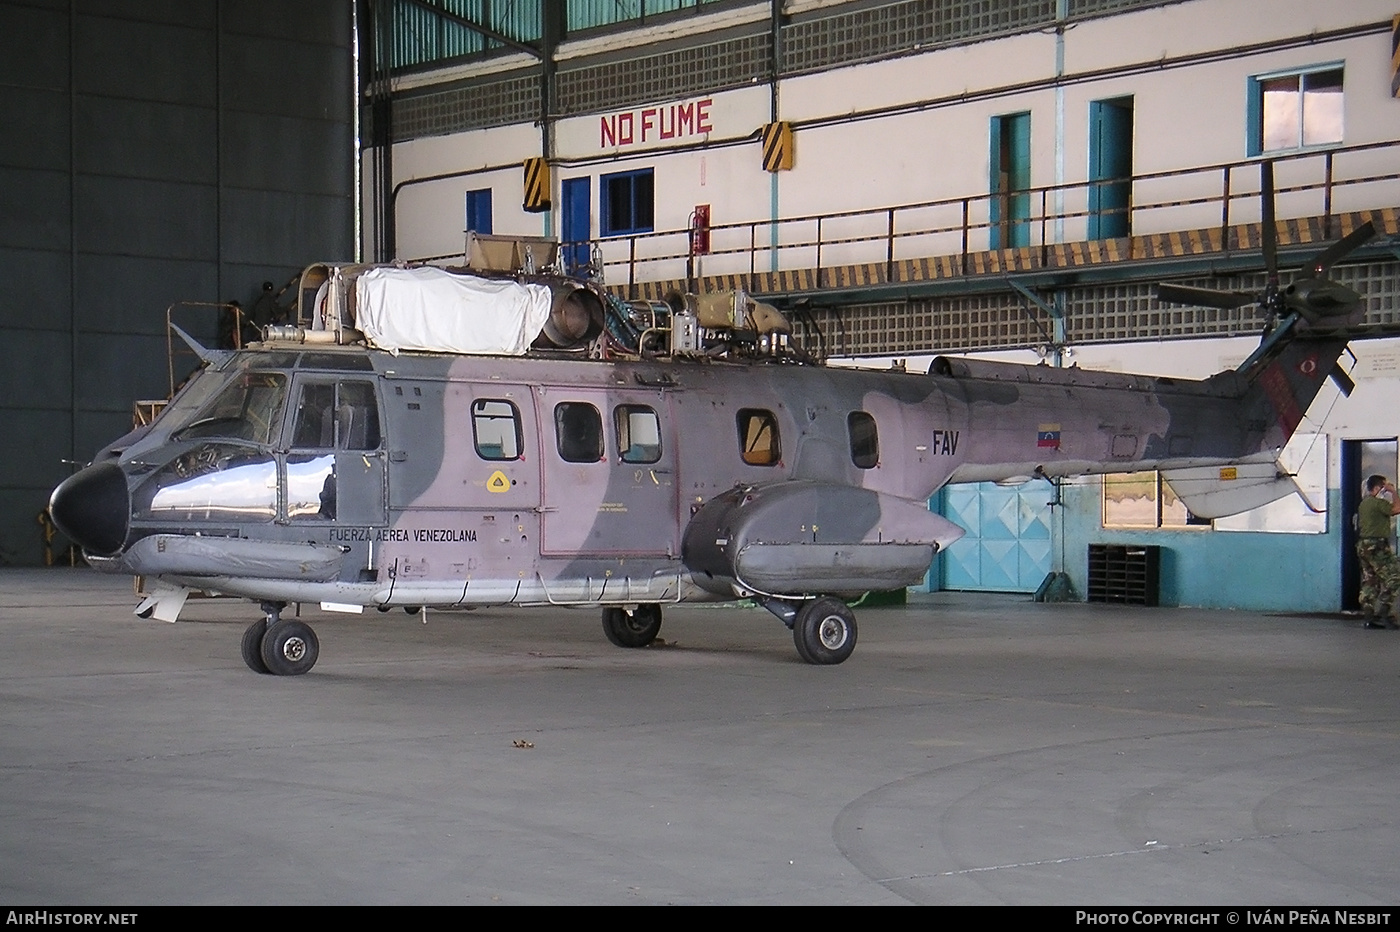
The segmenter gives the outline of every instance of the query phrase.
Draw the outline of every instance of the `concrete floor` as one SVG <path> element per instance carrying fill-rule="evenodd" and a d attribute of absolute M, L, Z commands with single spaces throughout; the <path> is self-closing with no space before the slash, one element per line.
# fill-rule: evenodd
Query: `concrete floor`
<path fill-rule="evenodd" d="M 1396 860 L 1400 845 L 1400 631 L 1364 631 L 1353 618 L 1028 603 L 1025 597 L 941 593 L 906 607 L 861 609 L 859 645 L 847 664 L 822 669 L 799 662 L 787 630 L 763 610 L 698 606 L 668 609 L 660 646 L 630 652 L 607 644 L 594 612 L 495 609 L 466 613 L 334 615 L 305 610 L 323 645 L 317 669 L 300 679 L 255 675 L 239 659 L 239 637 L 257 611 L 247 603 L 192 599 L 177 625 L 133 618 L 131 582 L 68 569 L 0 572 L 0 905 L 329 903 L 1158 904 L 1389 905 L 1400 902 Z"/>

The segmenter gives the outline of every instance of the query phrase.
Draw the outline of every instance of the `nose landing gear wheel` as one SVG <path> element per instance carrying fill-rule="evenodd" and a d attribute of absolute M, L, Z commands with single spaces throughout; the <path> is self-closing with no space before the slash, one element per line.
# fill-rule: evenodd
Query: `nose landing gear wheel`
<path fill-rule="evenodd" d="M 619 647 L 634 648 L 646 647 L 654 641 L 661 625 L 662 615 L 660 606 L 653 604 L 642 604 L 630 613 L 620 607 L 608 607 L 603 609 L 602 616 L 603 628 L 610 642 Z"/>
<path fill-rule="evenodd" d="M 310 626 L 296 620 L 281 620 L 267 627 L 261 643 L 261 657 L 269 673 L 286 676 L 301 675 L 312 669 L 319 655 L 319 641 Z"/>
<path fill-rule="evenodd" d="M 822 665 L 839 664 L 848 658 L 854 650 L 857 636 L 857 629 L 854 615 L 844 602 L 830 597 L 822 597 L 805 604 L 799 609 L 793 624 L 794 643 L 799 654 L 807 663 Z"/>

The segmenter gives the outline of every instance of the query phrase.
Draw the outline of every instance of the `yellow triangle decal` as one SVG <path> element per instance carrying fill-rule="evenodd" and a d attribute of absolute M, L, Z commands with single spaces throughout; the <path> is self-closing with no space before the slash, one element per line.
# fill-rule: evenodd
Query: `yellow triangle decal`
<path fill-rule="evenodd" d="M 498 470 L 491 474 L 487 481 L 486 486 L 489 491 L 497 493 L 507 492 L 511 486 L 510 480 L 502 471 Z"/>

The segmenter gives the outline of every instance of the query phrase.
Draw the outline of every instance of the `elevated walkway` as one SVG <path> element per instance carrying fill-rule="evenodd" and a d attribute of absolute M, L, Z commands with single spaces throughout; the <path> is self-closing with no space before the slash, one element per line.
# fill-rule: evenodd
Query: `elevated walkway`
<path fill-rule="evenodd" d="M 831 306 L 1006 292 L 1008 275 L 1034 287 L 1128 283 L 1260 271 L 1263 267 L 1260 235 L 1264 193 L 1260 160 L 1247 160 L 1033 188 L 817 214 L 701 225 L 565 245 L 565 249 L 589 248 L 613 293 L 632 299 L 657 299 L 674 290 L 700 291 L 742 289 L 773 303 Z M 1276 217 L 1281 269 L 1287 271 L 1370 219 L 1379 236 L 1350 259 L 1392 256 L 1400 222 L 1400 139 L 1271 156 L 1272 198 Z"/>
<path fill-rule="evenodd" d="M 1137 236 L 980 251 L 959 254 L 764 272 L 735 273 L 608 285 L 609 290 L 623 298 L 660 300 L 673 291 L 742 290 L 772 302 L 823 305 L 1005 289 L 1006 276 L 1043 276 L 1044 284 L 1128 281 L 1176 276 L 1262 269 L 1260 222 Z M 1327 242 L 1340 238 L 1370 220 L 1378 231 L 1375 244 L 1357 255 L 1382 254 L 1400 234 L 1400 206 L 1290 219 L 1276 223 L 1282 265 L 1302 261 Z"/>

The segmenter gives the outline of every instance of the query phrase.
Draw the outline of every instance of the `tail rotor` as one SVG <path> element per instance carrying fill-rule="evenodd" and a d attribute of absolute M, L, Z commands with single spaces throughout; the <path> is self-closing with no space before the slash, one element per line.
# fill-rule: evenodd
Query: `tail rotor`
<path fill-rule="evenodd" d="M 1296 326 L 1300 319 L 1310 327 L 1340 327 L 1355 323 L 1364 311 L 1360 293 L 1326 276 L 1334 265 L 1375 236 L 1375 226 L 1369 221 L 1332 243 L 1303 265 L 1301 274 L 1286 286 L 1280 284 L 1273 162 L 1264 160 L 1260 165 L 1261 224 L 1261 249 L 1266 271 L 1266 282 L 1263 291 L 1258 294 L 1164 283 L 1158 285 L 1157 297 L 1160 302 L 1231 309 L 1256 304 L 1266 311 L 1265 335 L 1270 335 L 1279 327 L 1286 330 Z"/>

